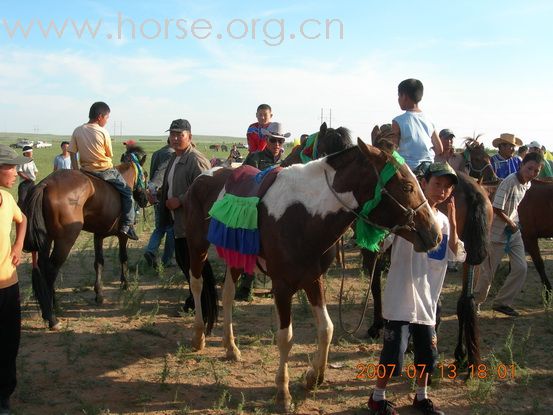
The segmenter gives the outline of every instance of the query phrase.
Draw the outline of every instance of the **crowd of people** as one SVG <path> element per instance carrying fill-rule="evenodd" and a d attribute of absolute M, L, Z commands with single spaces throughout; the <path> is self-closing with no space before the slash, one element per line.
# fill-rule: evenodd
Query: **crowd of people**
<path fill-rule="evenodd" d="M 398 153 L 412 170 L 420 173 L 422 189 L 442 230 L 442 244 L 429 254 L 415 252 L 411 243 L 398 236 L 387 237 L 384 245 L 392 249 L 391 265 L 384 294 L 384 317 L 386 321 L 380 365 L 395 368 L 379 378 L 367 405 L 371 414 L 393 414 L 397 413 L 386 397 L 386 386 L 390 378 L 401 373 L 408 337 L 412 335 L 415 364 L 419 369 L 414 408 L 426 414 L 442 414 L 427 394 L 428 379 L 434 368 L 437 357 L 436 310 L 449 260 L 463 261 L 465 256 L 464 246 L 457 236 L 454 203 L 450 195 L 458 182 L 458 172 L 465 169 L 464 157 L 455 151 L 453 144 L 455 133 L 447 128 L 437 133 L 434 125 L 420 107 L 424 85 L 417 79 L 406 79 L 398 85 L 398 105 L 404 112 L 392 120 L 391 128 Z M 499 152 L 490 159 L 494 172 L 502 180 L 493 199 L 492 247 L 475 286 L 475 296 L 479 306 L 486 300 L 495 271 L 507 247 L 512 270 L 495 298 L 493 309 L 510 316 L 518 316 L 513 302 L 522 289 L 527 272 L 523 246 L 517 219 L 517 207 L 535 177 L 553 177 L 550 161 L 544 161 L 545 148 L 536 140 L 528 144 L 526 153 L 515 154 L 516 147 L 524 148 L 522 141 L 513 134 L 506 133 L 492 141 Z M 183 206 L 185 193 L 196 177 L 211 168 L 210 162 L 194 145 L 190 121 L 176 118 L 169 124 L 167 143 L 152 154 L 147 188 L 149 201 L 154 207 L 154 228 L 143 255 L 148 265 L 155 268 L 159 267 L 158 254 L 161 243 L 165 239 L 161 262 L 164 267 L 173 267 L 172 256 L 187 278 L 189 270 L 184 268 L 187 247 Z M 26 219 L 10 194 L 0 189 L 0 315 L 0 367 L 3 374 L 0 379 L 0 414 L 9 413 L 9 399 L 16 385 L 15 360 L 19 344 L 21 319 L 16 268 L 20 261 Z M 70 141 L 61 142 L 61 153 L 54 158 L 53 170 L 80 169 L 112 184 L 121 194 L 120 233 L 131 239 L 138 240 L 131 190 L 112 163 L 113 153 L 110 135 L 105 127 L 110 115 L 110 108 L 105 102 L 96 102 L 90 108 L 88 121 L 74 130 Z M 263 104 L 256 109 L 256 121 L 247 128 L 248 154 L 242 163 L 263 170 L 277 166 L 282 162 L 285 140 L 291 136 L 280 123 L 274 121 L 271 106 Z M 24 147 L 22 157 L 8 147 L 0 146 L 0 186 L 10 189 L 19 175 L 18 202 L 24 201 L 27 190 L 35 183 L 38 170 L 32 159 L 32 147 Z M 237 293 L 238 300 L 251 298 L 253 276 L 244 275 Z M 229 156 L 235 161 L 243 159 L 234 145 Z M 438 211 L 436 205 L 447 202 L 447 216 Z M 16 224 L 15 243 L 10 242 L 11 222 Z M 133 139 L 124 143 L 128 150 L 137 144 Z"/>

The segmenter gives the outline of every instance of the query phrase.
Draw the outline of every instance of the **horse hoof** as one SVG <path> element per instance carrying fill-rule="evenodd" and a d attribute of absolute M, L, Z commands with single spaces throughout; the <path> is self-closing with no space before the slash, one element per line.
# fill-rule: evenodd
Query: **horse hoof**
<path fill-rule="evenodd" d="M 128 289 L 128 285 L 127 281 L 121 281 L 120 287 L 122 290 L 126 290 Z"/>
<path fill-rule="evenodd" d="M 311 368 L 307 371 L 306 376 L 306 386 L 307 390 L 312 390 L 317 386 L 321 385 L 323 383 L 324 379 L 324 374 L 321 373 L 320 372 L 318 376 L 316 372 L 313 368 Z"/>
<path fill-rule="evenodd" d="M 104 300 L 104 297 L 100 295 L 97 295 L 95 299 L 96 304 L 100 305 L 103 304 Z"/>
<path fill-rule="evenodd" d="M 203 350 L 205 347 L 205 336 L 202 331 L 202 333 L 200 337 L 192 340 L 192 347 L 195 349 L 193 350 L 199 351 Z"/>
<path fill-rule="evenodd" d="M 381 333 L 381 331 L 383 327 L 373 324 L 368 330 L 367 333 L 369 337 L 373 339 L 377 339 L 380 337 Z"/>
<path fill-rule="evenodd" d="M 237 348 L 234 348 L 227 350 L 226 357 L 226 359 L 232 361 L 237 362 L 241 361 L 241 353 L 239 349 Z"/>
<path fill-rule="evenodd" d="M 62 328 L 62 326 L 60 322 L 57 322 L 53 324 L 49 324 L 49 330 L 54 331 L 60 331 Z"/>
<path fill-rule="evenodd" d="M 277 394 L 275 402 L 275 411 L 278 413 L 290 413 L 292 409 L 292 401 L 291 396 L 288 392 L 278 391 Z"/>

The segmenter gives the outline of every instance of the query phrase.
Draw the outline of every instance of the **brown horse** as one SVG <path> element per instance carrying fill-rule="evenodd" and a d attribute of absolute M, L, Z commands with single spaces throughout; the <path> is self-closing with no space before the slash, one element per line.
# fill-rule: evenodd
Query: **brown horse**
<path fill-rule="evenodd" d="M 359 215 L 359 210 L 374 194 L 382 170 L 389 162 L 398 169 L 385 186 L 380 204 L 364 220 L 378 226 L 393 230 L 413 243 L 417 251 L 427 251 L 439 243 L 440 233 L 429 206 L 415 177 L 405 165 L 398 166 L 387 154 L 358 140 L 359 145 L 304 165 L 295 165 L 282 170 L 259 203 L 258 221 L 260 237 L 259 265 L 265 269 L 272 280 L 274 299 L 278 316 L 277 344 L 280 352 L 280 362 L 276 377 L 277 405 L 280 410 L 287 410 L 292 402 L 289 390 L 288 361 L 292 343 L 291 304 L 293 295 L 300 289 L 305 290 L 315 316 L 319 347 L 311 369 L 306 373 L 307 387 L 312 388 L 323 381 L 333 329 L 326 307 L 324 296 L 323 275 L 333 260 L 335 243 Z M 188 191 L 184 204 L 187 212 L 186 227 L 191 265 L 191 288 L 196 302 L 201 301 L 201 272 L 210 245 L 206 238 L 210 221 L 208 212 L 216 200 L 221 197 L 227 179 L 232 172 L 222 168 L 211 176 L 205 175 L 198 177 Z M 235 344 L 232 325 L 232 307 L 236 281 L 241 273 L 241 269 L 229 268 L 223 290 L 224 327 L 223 342 L 228 359 L 240 360 L 240 353 Z M 200 307 L 196 307 L 193 340 L 193 346 L 200 351 L 205 345 L 204 327 Z"/>
<path fill-rule="evenodd" d="M 456 209 L 456 218 L 458 231 L 460 238 L 464 243 L 467 254 L 463 275 L 462 292 L 457 305 L 457 310 L 459 325 L 458 343 L 455 352 L 455 356 L 458 361 L 463 361 L 468 352 L 468 363 L 478 364 L 480 360 L 479 345 L 479 337 L 474 300 L 472 294 L 472 286 L 473 266 L 478 265 L 483 262 L 488 253 L 489 228 L 493 215 L 493 211 L 485 190 L 465 173 L 458 172 L 459 183 L 453 193 Z M 371 288 L 374 304 L 374 322 L 368 330 L 368 335 L 373 338 L 378 338 L 384 325 L 382 314 L 381 285 L 381 275 L 385 267 L 383 261 L 377 261 L 378 255 L 362 249 L 363 261 L 363 267 L 367 273 L 374 271 L 371 283 Z M 481 173 L 487 170 L 484 164 L 489 163 L 489 157 L 485 152 L 483 146 L 474 139 L 466 139 L 465 144 L 465 151 L 464 158 L 468 169 L 477 169 Z M 372 140 L 374 145 L 386 151 L 391 151 L 395 149 L 395 144 L 389 139 L 392 135 L 391 129 L 375 127 L 372 132 Z M 463 346 L 463 338 L 466 343 L 466 352 Z"/>
<path fill-rule="evenodd" d="M 104 263 L 102 242 L 105 237 L 117 235 L 119 242 L 119 257 L 121 265 L 121 285 L 126 288 L 128 271 L 127 238 L 118 233 L 118 222 L 120 214 L 120 195 L 116 189 L 108 183 L 94 176 L 75 170 L 58 170 L 48 176 L 32 189 L 25 201 L 24 212 L 28 218 L 28 227 L 24 245 L 25 251 L 38 251 L 38 268 L 33 269 L 32 280 L 33 290 L 41 308 L 43 320 L 48 321 L 49 327 L 54 330 L 61 327 L 53 311 L 55 296 L 54 284 L 60 270 L 82 229 L 93 234 L 95 255 L 94 266 L 96 274 L 95 289 L 97 303 L 103 303 L 103 293 L 101 280 Z M 116 167 L 133 190 L 133 195 L 139 206 L 144 207 L 147 203 L 143 178 L 139 179 L 139 171 L 147 158 L 140 148 L 135 148 L 129 156 L 132 160 Z"/>

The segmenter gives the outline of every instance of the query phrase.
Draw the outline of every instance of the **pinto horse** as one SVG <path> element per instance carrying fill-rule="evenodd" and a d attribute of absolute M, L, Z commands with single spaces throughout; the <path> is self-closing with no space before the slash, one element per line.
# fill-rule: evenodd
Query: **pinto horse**
<path fill-rule="evenodd" d="M 476 364 L 480 363 L 479 338 L 474 300 L 472 295 L 473 275 L 473 267 L 482 263 L 487 255 L 489 239 L 489 229 L 493 215 L 492 207 L 485 190 L 474 180 L 463 172 L 457 172 L 459 181 L 453 192 L 456 209 L 456 218 L 459 237 L 464 242 L 467 256 L 463 272 L 462 291 L 457 306 L 457 311 L 459 326 L 458 343 L 455 352 L 456 361 L 462 362 L 467 356 L 469 363 Z M 373 338 L 378 338 L 384 325 L 384 319 L 382 315 L 381 284 L 381 275 L 384 269 L 384 261 L 378 261 L 378 254 L 362 248 L 363 262 L 363 268 L 368 272 L 374 271 L 371 283 L 371 288 L 374 304 L 374 322 L 368 330 L 368 335 Z M 467 139 L 464 157 L 468 170 L 475 169 L 480 174 L 487 171 L 485 165 L 490 159 L 485 152 L 483 146 L 474 139 Z M 372 141 L 374 145 L 388 152 L 393 150 L 395 146 L 391 140 L 391 129 L 375 127 L 372 132 Z"/>
<path fill-rule="evenodd" d="M 103 303 L 102 274 L 104 265 L 103 248 L 103 238 L 117 235 L 119 242 L 119 258 L 121 265 L 121 286 L 126 287 L 128 274 L 127 237 L 118 233 L 118 222 L 120 214 L 120 194 L 113 186 L 101 179 L 77 170 L 58 170 L 49 175 L 33 188 L 27 197 L 23 209 L 28 218 L 28 227 L 24 244 L 25 251 L 38 251 L 38 267 L 33 268 L 32 279 L 33 290 L 41 308 L 42 316 L 52 330 L 60 329 L 61 325 L 54 314 L 53 305 L 55 298 L 54 284 L 60 270 L 82 229 L 94 234 L 95 266 L 96 278 L 94 286 L 97 304 Z M 147 203 L 142 167 L 147 157 L 138 146 L 128 156 L 128 160 L 117 167 L 127 183 L 133 190 L 133 196 L 141 208 L 145 207 Z"/>
<path fill-rule="evenodd" d="M 389 155 L 358 140 L 359 145 L 303 165 L 295 165 L 281 170 L 272 185 L 263 196 L 258 207 L 258 221 L 260 244 L 258 263 L 272 279 L 273 294 L 278 316 L 277 344 L 281 355 L 276 378 L 278 410 L 287 410 L 291 402 L 289 387 L 288 363 L 292 342 L 291 304 L 293 296 L 300 288 L 305 291 L 314 313 L 319 345 L 318 352 L 306 377 L 308 389 L 323 382 L 333 329 L 325 304 L 323 276 L 334 258 L 336 242 L 358 217 L 374 226 L 391 230 L 412 242 L 417 251 L 428 251 L 439 243 L 441 235 L 430 208 L 415 177 L 405 164 L 400 165 Z M 208 212 L 216 200 L 223 196 L 225 183 L 233 171 L 222 168 L 211 175 L 199 176 L 186 194 L 184 204 L 187 215 L 185 222 L 190 257 L 191 287 L 196 304 L 201 301 L 202 278 L 201 273 L 209 247 L 207 236 L 210 220 Z M 239 360 L 241 356 L 234 340 L 232 324 L 232 307 L 237 279 L 241 273 L 241 269 L 229 267 L 223 287 L 224 328 L 223 341 L 228 359 Z M 200 350 L 205 347 L 204 322 L 197 306 L 192 341 L 194 349 Z M 359 212 L 364 204 L 375 196 L 375 189 L 383 185 L 381 201 L 368 216 L 360 216 Z M 391 165 L 396 169 L 386 185 L 382 183 L 381 172 Z"/>

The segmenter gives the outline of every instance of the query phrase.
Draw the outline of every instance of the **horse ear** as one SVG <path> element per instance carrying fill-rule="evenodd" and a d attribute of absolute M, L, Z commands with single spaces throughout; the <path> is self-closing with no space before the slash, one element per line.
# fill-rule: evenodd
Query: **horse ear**
<path fill-rule="evenodd" d="M 371 133 L 371 141 L 373 146 L 377 144 L 376 141 L 377 138 L 380 133 L 380 129 L 378 125 L 375 125 Z"/>
<path fill-rule="evenodd" d="M 374 147 L 368 145 L 358 137 L 357 140 L 357 144 L 360 151 L 370 159 L 376 156 L 377 154 Z"/>
<path fill-rule="evenodd" d="M 325 135 L 327 130 L 327 126 L 326 122 L 323 122 L 320 127 L 320 128 L 319 132 L 321 136 Z"/>
<path fill-rule="evenodd" d="M 143 166 L 144 166 L 145 162 L 146 162 L 147 156 L 145 153 L 141 158 L 140 161 L 140 165 Z"/>

